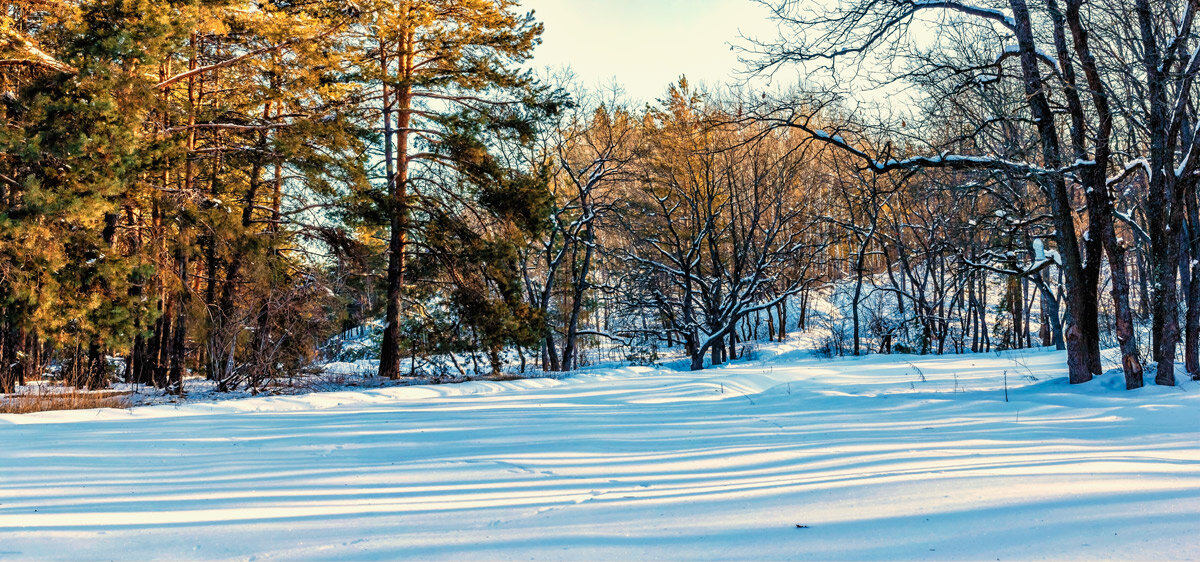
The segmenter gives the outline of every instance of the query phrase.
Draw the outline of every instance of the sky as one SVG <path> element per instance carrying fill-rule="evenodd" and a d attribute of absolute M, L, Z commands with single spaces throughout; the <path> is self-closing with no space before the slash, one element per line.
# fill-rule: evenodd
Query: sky
<path fill-rule="evenodd" d="M 603 87 L 617 82 L 631 99 L 649 102 L 662 96 L 669 85 L 685 74 L 692 83 L 730 83 L 738 80 L 737 72 L 743 68 L 731 46 L 740 42 L 739 35 L 758 36 L 773 34 L 775 28 L 768 18 L 766 9 L 750 0 L 523 0 L 522 8 L 535 10 L 537 19 L 545 24 L 544 42 L 538 49 L 532 62 L 536 68 L 569 66 L 585 87 Z"/>

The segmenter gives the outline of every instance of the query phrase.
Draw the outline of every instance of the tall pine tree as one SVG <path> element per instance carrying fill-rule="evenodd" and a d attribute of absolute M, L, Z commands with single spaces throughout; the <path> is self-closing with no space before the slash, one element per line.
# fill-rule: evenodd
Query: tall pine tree
<path fill-rule="evenodd" d="M 371 43 L 363 62 L 364 71 L 378 84 L 384 191 L 374 198 L 388 229 L 389 255 L 386 279 L 385 327 L 380 352 L 379 375 L 391 378 L 399 377 L 405 287 L 413 281 L 406 270 L 415 231 L 427 219 L 450 216 L 437 207 L 468 204 L 460 192 L 462 184 L 456 170 L 465 163 L 484 161 L 489 147 L 484 142 L 464 143 L 463 133 L 481 133 L 486 126 L 464 126 L 464 122 L 490 120 L 492 128 L 513 123 L 487 116 L 518 114 L 510 109 L 529 99 L 535 81 L 519 68 L 539 42 L 542 28 L 530 14 L 517 13 L 518 3 L 511 0 L 403 0 L 375 5 L 366 28 Z"/>

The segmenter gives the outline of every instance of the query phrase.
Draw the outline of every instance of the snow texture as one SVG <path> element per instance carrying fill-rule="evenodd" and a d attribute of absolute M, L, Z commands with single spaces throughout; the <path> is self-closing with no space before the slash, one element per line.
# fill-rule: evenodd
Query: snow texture
<path fill-rule="evenodd" d="M 759 349 L 758 360 L 694 373 L 666 368 L 605 368 L 565 378 L 388 388 L 183 405 L 0 416 L 0 559 L 304 559 L 309 560 L 640 559 L 1175 559 L 1200 557 L 1200 422 L 1200 385 L 1187 380 L 1179 388 L 1149 387 L 1126 393 L 1117 369 L 1086 385 L 1066 385 L 1062 353 L 1044 350 L 938 357 L 901 355 L 822 359 L 792 343 Z"/>

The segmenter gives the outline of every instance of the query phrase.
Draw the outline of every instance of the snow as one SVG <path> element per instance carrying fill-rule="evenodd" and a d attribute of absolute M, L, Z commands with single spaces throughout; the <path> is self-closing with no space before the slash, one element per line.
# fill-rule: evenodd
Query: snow
<path fill-rule="evenodd" d="M 646 367 L 608 367 L 563 378 L 387 388 L 136 408 L 0 416 L 0 559 L 85 559 L 573 559 L 1176 559 L 1200 556 L 1200 537 L 1193 530 L 1200 511 L 1200 383 L 1125 391 L 1118 368 L 1085 385 L 1066 385 L 1062 352 L 1037 350 L 941 357 L 898 355 L 840 359 L 818 358 L 796 343 L 760 347 L 757 360 L 698 372 Z"/>
<path fill-rule="evenodd" d="M 1052 66 L 1057 68 L 1061 68 L 1056 58 L 1050 54 L 1039 47 L 1035 49 L 1036 54 L 1045 61 Z M 1086 163 L 1091 161 L 1082 161 Z"/>
<path fill-rule="evenodd" d="M 1007 27 L 1011 29 L 1016 27 L 1015 19 L 1002 11 L 990 8 L 959 2 L 952 2 L 953 5 L 966 12 L 971 13 L 999 21 Z M 914 8 L 918 8 L 935 7 L 939 8 L 944 7 L 948 4 L 945 0 L 924 0 L 913 3 Z"/>
<path fill-rule="evenodd" d="M 1034 53 L 1047 64 L 1056 68 L 1060 68 L 1057 58 L 1039 47 L 1034 47 Z M 1019 55 L 1021 52 L 1021 47 L 1018 45 L 1007 45 L 1003 51 L 1004 55 Z M 1090 163 L 1094 164 L 1094 162 L 1089 161 L 1077 160 L 1075 166 L 1086 165 Z"/>

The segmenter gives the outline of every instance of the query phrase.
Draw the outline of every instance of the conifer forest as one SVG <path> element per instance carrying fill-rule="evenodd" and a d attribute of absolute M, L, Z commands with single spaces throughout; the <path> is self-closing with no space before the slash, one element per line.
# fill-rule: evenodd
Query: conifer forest
<path fill-rule="evenodd" d="M 1189 558 L 1200 554 L 1200 539 L 1185 523 L 1200 515 L 1200 381 L 1200 0 L 445 0 L 0 0 L 0 559 L 190 558 L 377 559 L 772 559 Z M 667 72 L 650 100 L 630 94 L 620 83 L 541 63 L 557 19 L 541 17 L 546 13 L 628 10 L 665 30 L 720 6 L 752 15 L 762 31 L 693 36 L 731 52 L 738 62 L 723 81 Z M 593 19 L 568 33 L 606 37 L 600 57 L 616 57 L 643 38 Z M 155 498 L 122 499 L 134 474 Z M 1041 518 L 1063 531 L 1031 539 Z M 212 531 L 215 542 L 193 543 L 187 529 Z M 916 531 L 918 511 L 943 531 Z"/>

